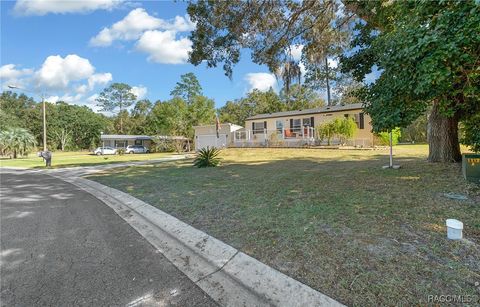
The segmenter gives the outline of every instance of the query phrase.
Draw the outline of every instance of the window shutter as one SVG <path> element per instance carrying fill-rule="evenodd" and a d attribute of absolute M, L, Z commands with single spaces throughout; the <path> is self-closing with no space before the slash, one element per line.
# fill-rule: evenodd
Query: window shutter
<path fill-rule="evenodd" d="M 359 116 L 359 117 L 360 125 L 359 123 L 360 129 L 364 129 L 364 113 L 360 113 Z"/>
<path fill-rule="evenodd" d="M 264 129 L 267 130 L 267 121 L 264 121 Z"/>
<path fill-rule="evenodd" d="M 255 134 L 255 122 L 252 122 L 252 133 Z"/>
<path fill-rule="evenodd" d="M 314 119 L 313 115 L 310 119 L 310 127 L 315 127 L 314 123 Z"/>
<path fill-rule="evenodd" d="M 290 119 L 290 128 L 293 128 L 293 119 Z"/>

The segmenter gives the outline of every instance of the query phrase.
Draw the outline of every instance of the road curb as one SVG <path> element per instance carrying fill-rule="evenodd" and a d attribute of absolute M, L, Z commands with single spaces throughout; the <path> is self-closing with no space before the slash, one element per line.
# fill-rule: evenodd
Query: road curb
<path fill-rule="evenodd" d="M 109 206 L 144 237 L 180 270 L 216 301 L 223 306 L 345 306 L 333 299 L 296 280 L 268 266 L 225 243 L 130 195 L 118 190 L 87 179 L 64 173 L 50 175 L 73 184 L 91 194 Z"/>

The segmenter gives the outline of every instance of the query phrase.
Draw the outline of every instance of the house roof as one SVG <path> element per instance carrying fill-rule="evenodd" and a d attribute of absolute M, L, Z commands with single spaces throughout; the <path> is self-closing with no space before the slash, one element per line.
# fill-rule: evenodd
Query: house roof
<path fill-rule="evenodd" d="M 133 140 L 137 139 L 142 140 L 151 140 L 152 138 L 152 137 L 145 135 L 112 135 L 102 134 L 101 137 L 102 140 Z"/>
<path fill-rule="evenodd" d="M 220 124 L 220 126 L 230 126 L 232 131 L 235 131 L 243 128 L 244 127 L 235 124 L 229 123 L 222 123 L 224 124 Z M 214 124 L 212 125 L 205 125 L 193 126 L 193 128 L 210 127 L 216 127 L 216 125 Z"/>
<path fill-rule="evenodd" d="M 108 135 L 104 134 L 102 135 L 101 136 L 101 140 L 152 140 L 155 138 L 159 139 L 178 140 L 188 140 L 188 138 L 181 136 L 157 136 L 137 135 Z"/>
<path fill-rule="evenodd" d="M 327 113 L 343 111 L 350 110 L 361 109 L 363 108 L 362 103 L 355 103 L 357 104 L 336 105 L 332 106 L 328 106 L 310 109 L 301 110 L 297 110 L 271 113 L 259 114 L 249 117 L 245 120 L 265 119 L 269 118 L 284 117 L 310 114 Z"/>

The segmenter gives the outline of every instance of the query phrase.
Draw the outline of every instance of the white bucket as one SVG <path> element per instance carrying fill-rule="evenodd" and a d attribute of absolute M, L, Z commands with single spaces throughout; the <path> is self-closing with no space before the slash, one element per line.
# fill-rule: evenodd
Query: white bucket
<path fill-rule="evenodd" d="M 447 232 L 447 238 L 453 240 L 458 240 L 462 239 L 463 235 L 462 233 L 463 229 L 463 223 L 455 219 L 448 219 L 446 220 Z"/>

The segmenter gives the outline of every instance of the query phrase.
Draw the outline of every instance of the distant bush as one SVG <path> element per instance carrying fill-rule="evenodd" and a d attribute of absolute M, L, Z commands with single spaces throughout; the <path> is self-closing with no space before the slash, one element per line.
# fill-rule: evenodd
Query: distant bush
<path fill-rule="evenodd" d="M 320 143 L 324 140 L 327 140 L 327 145 L 331 145 L 331 139 L 338 136 L 342 143 L 345 143 L 348 139 L 352 138 L 357 130 L 357 126 L 355 122 L 352 118 L 345 118 L 343 119 L 337 118 L 334 120 L 317 126 L 316 131 L 316 136 Z"/>
<path fill-rule="evenodd" d="M 221 160 L 218 156 L 220 152 L 220 150 L 214 147 L 207 147 L 202 149 L 198 152 L 197 156 L 194 161 L 193 165 L 199 168 L 210 167 L 215 167 L 219 165 Z"/>
<path fill-rule="evenodd" d="M 390 133 L 388 132 L 382 132 L 377 135 L 379 141 L 381 146 L 382 145 L 389 146 L 390 142 Z M 400 128 L 396 128 L 392 130 L 392 145 L 397 145 L 400 137 L 401 137 L 401 130 Z"/>
<path fill-rule="evenodd" d="M 401 128 L 401 136 L 399 142 L 427 143 L 427 118 L 426 114 L 423 114 L 420 116 L 408 126 L 404 128 Z"/>
<path fill-rule="evenodd" d="M 480 152 L 480 113 L 473 116 L 467 120 L 461 122 L 461 143 L 470 147 L 472 151 L 476 152 Z"/>
<path fill-rule="evenodd" d="M 268 146 L 275 147 L 279 147 L 283 145 L 284 145 L 284 143 L 279 136 L 278 132 L 275 131 L 270 134 L 268 140 Z"/>
<path fill-rule="evenodd" d="M 343 120 L 337 119 L 335 120 L 335 124 L 337 127 L 337 134 L 343 143 L 347 143 L 345 142 L 353 137 L 357 130 L 357 125 L 353 118 L 344 118 Z"/>
<path fill-rule="evenodd" d="M 118 148 L 117 150 L 117 154 L 121 156 L 125 154 L 126 152 L 125 148 Z"/>
<path fill-rule="evenodd" d="M 175 151 L 175 147 L 172 141 L 167 139 L 156 137 L 154 137 L 154 144 L 152 147 L 153 151 L 156 152 L 173 152 Z"/>
<path fill-rule="evenodd" d="M 320 125 L 316 127 L 316 138 L 319 140 L 320 144 L 323 140 L 327 140 L 327 145 L 331 145 L 331 139 L 335 136 L 337 129 L 336 125 L 334 121 L 332 121 Z"/>

